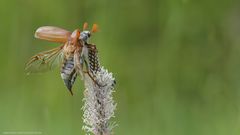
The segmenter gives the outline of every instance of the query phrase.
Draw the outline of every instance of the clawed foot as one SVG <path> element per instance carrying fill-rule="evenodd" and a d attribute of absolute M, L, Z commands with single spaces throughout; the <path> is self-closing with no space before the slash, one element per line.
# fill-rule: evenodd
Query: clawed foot
<path fill-rule="evenodd" d="M 88 75 L 94 83 L 96 85 L 99 87 L 105 87 L 107 84 L 102 85 L 98 83 L 96 79 L 94 79 L 96 78 L 92 76 L 88 71 L 84 71 L 84 73 L 88 74 Z"/>

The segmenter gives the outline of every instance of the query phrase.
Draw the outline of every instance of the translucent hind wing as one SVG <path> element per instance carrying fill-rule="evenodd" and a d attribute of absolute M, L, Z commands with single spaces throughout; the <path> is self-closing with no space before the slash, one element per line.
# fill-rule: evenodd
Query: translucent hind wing
<path fill-rule="evenodd" d="M 29 61 L 26 65 L 25 70 L 26 70 L 28 74 L 33 73 L 43 72 L 51 70 L 58 66 L 63 62 L 64 56 L 62 50 L 62 45 L 61 47 L 55 48 L 51 50 L 43 52 L 40 53 L 31 57 Z"/>

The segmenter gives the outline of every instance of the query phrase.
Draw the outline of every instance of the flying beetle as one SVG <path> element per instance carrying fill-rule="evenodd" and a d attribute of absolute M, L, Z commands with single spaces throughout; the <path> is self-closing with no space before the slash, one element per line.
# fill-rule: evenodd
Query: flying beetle
<path fill-rule="evenodd" d="M 87 30 L 88 24 L 84 23 L 83 27 L 83 31 L 80 31 L 80 29 L 77 29 L 72 32 L 66 30 L 58 27 L 52 26 L 44 26 L 37 29 L 35 33 L 35 38 L 46 40 L 52 42 L 61 43 L 62 45 L 56 48 L 47 51 L 41 52 L 31 57 L 27 63 L 25 69 L 29 73 L 40 72 L 52 69 L 58 65 L 62 65 L 61 70 L 61 77 L 63 80 L 65 85 L 73 96 L 72 87 L 77 76 L 80 75 L 83 79 L 86 73 L 98 86 L 98 84 L 95 80 L 93 71 L 94 73 L 99 69 L 99 65 L 97 59 L 91 59 L 97 52 L 96 46 L 92 44 L 88 43 L 88 40 L 91 36 L 91 34 L 97 32 L 98 28 L 97 24 L 93 24 L 91 31 Z"/>

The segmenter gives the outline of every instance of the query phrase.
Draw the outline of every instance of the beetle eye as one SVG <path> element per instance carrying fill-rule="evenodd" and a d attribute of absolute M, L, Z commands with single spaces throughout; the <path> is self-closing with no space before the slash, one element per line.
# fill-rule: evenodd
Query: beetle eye
<path fill-rule="evenodd" d="M 92 35 L 89 33 L 87 33 L 88 37 L 90 37 Z"/>

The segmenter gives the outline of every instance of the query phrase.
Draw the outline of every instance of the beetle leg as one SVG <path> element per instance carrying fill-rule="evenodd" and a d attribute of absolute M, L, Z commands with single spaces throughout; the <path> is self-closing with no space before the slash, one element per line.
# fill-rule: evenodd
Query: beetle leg
<path fill-rule="evenodd" d="M 84 78 L 83 71 L 83 63 L 81 63 L 82 58 L 81 60 L 79 53 L 76 51 L 75 50 L 74 57 L 74 65 L 77 70 L 80 74 L 82 78 Z"/>
<path fill-rule="evenodd" d="M 90 75 L 88 64 L 86 60 L 84 60 L 84 62 L 86 66 L 86 71 L 82 71 L 85 73 L 89 76 L 94 83 L 95 84 L 99 87 L 103 87 L 107 85 L 100 85 L 97 81 L 95 76 L 91 74 Z"/>

